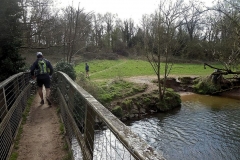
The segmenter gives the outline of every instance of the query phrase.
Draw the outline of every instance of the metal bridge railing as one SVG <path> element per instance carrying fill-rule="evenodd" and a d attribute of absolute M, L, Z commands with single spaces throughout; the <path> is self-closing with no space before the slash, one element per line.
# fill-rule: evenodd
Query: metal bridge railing
<path fill-rule="evenodd" d="M 65 73 L 57 72 L 54 76 L 57 80 L 57 85 L 56 89 L 59 105 L 61 111 L 61 115 L 65 128 L 65 133 L 69 143 L 70 143 L 74 155 L 74 159 L 94 160 L 104 160 L 108 159 L 115 160 L 129 160 L 133 159 L 148 160 L 161 160 L 165 158 L 157 152 L 136 134 L 132 132 L 130 128 L 123 123 L 101 104 L 97 100 L 68 77 Z"/>
<path fill-rule="evenodd" d="M 3 160 L 8 159 L 10 155 L 13 142 L 13 141 L 15 137 L 22 118 L 22 114 L 26 106 L 27 101 L 30 96 L 30 93 L 31 85 L 29 82 L 30 78 L 30 74 L 28 73 L 19 73 L 17 74 L 12 76 L 0 83 L 0 159 Z"/>

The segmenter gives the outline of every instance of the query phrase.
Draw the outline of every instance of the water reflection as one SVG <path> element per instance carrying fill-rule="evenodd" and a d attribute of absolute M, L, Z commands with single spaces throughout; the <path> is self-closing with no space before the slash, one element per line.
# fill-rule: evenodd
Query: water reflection
<path fill-rule="evenodd" d="M 182 159 L 187 160 L 228 160 L 235 160 L 240 159 L 240 101 L 238 100 L 220 97 L 209 96 L 205 96 L 193 94 L 194 95 L 186 95 L 182 97 L 182 107 L 169 113 L 161 113 L 153 117 L 146 118 L 142 120 L 130 123 L 129 124 L 134 132 L 139 134 L 143 138 L 151 145 L 159 150 L 163 151 L 163 154 L 167 159 L 176 160 Z"/>

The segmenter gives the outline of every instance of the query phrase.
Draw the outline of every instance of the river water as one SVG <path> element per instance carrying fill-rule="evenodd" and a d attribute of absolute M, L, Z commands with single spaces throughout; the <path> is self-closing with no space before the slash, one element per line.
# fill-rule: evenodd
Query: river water
<path fill-rule="evenodd" d="M 169 113 L 161 113 L 138 121 L 130 122 L 128 124 L 134 132 L 138 134 L 152 146 L 156 148 L 159 152 L 161 151 L 166 159 L 173 160 L 240 160 L 240 100 L 238 100 L 227 98 L 193 94 L 182 96 L 182 107 L 175 110 Z"/>

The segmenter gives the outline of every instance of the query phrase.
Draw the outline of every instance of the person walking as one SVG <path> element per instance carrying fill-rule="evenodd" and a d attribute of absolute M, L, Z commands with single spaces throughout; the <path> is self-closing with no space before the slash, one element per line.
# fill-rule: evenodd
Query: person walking
<path fill-rule="evenodd" d="M 85 64 L 85 68 L 86 74 L 86 78 L 89 78 L 89 66 L 86 62 Z"/>
<path fill-rule="evenodd" d="M 53 73 L 53 68 L 51 64 L 48 60 L 43 58 L 43 56 L 42 52 L 37 52 L 37 59 L 32 65 L 30 69 L 30 72 L 33 79 L 37 78 L 38 93 L 41 99 L 41 100 L 40 104 L 44 104 L 43 91 L 43 84 L 46 90 L 46 99 L 48 103 L 48 105 L 51 105 L 51 103 L 49 99 L 50 91 L 50 79 Z"/>

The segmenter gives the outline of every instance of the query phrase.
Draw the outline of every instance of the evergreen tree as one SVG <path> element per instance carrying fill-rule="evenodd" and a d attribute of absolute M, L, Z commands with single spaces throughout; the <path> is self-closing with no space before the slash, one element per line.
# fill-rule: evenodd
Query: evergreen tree
<path fill-rule="evenodd" d="M 21 45 L 21 31 L 20 27 L 21 9 L 18 5 L 18 0 L 0 0 L 0 74 L 0 82 L 8 78 L 8 77 L 21 71 L 25 64 L 24 60 L 19 53 L 19 48 Z"/>

